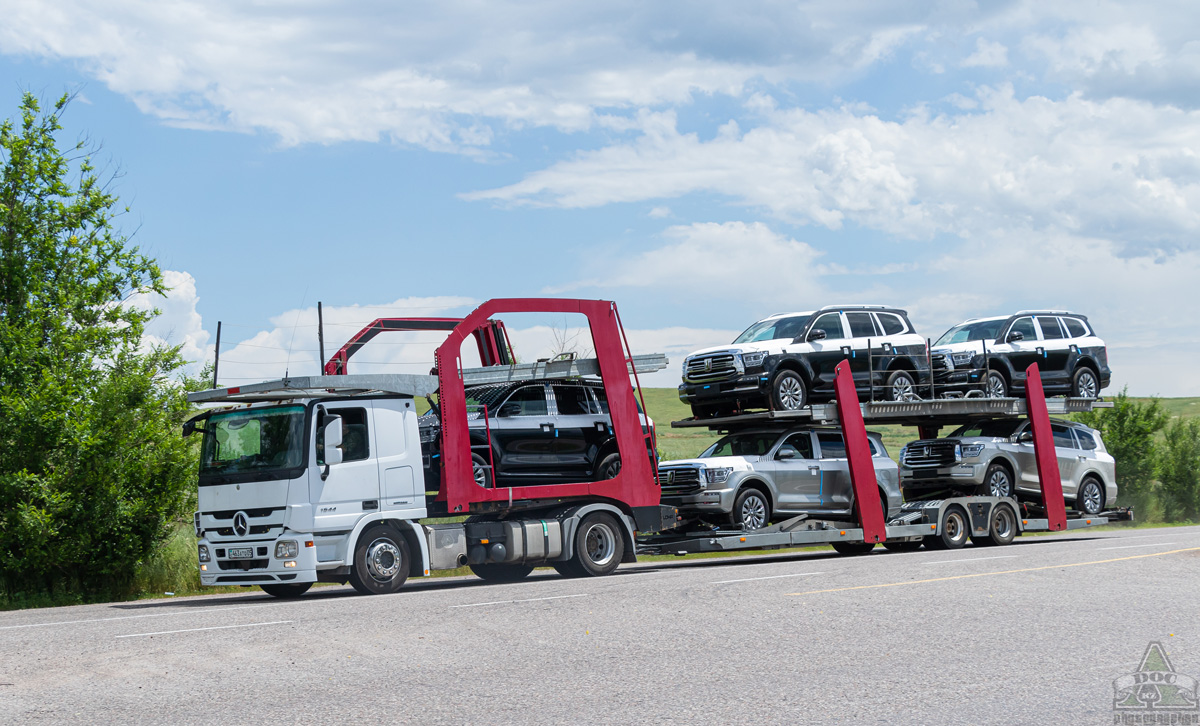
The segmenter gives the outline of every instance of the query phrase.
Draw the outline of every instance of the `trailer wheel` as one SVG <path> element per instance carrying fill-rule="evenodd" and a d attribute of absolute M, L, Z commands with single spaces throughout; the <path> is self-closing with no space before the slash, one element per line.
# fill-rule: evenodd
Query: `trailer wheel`
<path fill-rule="evenodd" d="M 782 411 L 794 411 L 803 408 L 807 403 L 808 396 L 805 383 L 802 377 L 793 371 L 784 369 L 777 374 L 771 386 L 771 406 L 773 410 Z"/>
<path fill-rule="evenodd" d="M 570 564 L 574 575 L 589 577 L 607 575 L 616 570 L 622 560 L 624 552 L 624 542 L 621 535 L 618 522 L 609 514 L 602 512 L 595 512 L 584 517 L 577 529 L 574 538 L 574 553 Z"/>
<path fill-rule="evenodd" d="M 524 579 L 534 570 L 534 566 L 526 564 L 480 563 L 470 565 L 470 569 L 477 577 L 490 582 L 514 582 Z"/>
<path fill-rule="evenodd" d="M 989 534 L 971 538 L 976 545 L 993 546 L 1003 546 L 1011 543 L 1016 536 L 1017 530 L 1016 515 L 1007 504 L 998 504 L 993 508 L 989 518 Z"/>
<path fill-rule="evenodd" d="M 354 558 L 350 573 L 349 580 L 354 589 L 363 594 L 385 594 L 396 592 L 407 579 L 410 561 L 408 547 L 402 535 L 392 526 L 380 523 L 368 527 L 360 537 L 354 551 Z"/>
<path fill-rule="evenodd" d="M 883 543 L 884 548 L 889 551 L 898 552 L 909 552 L 919 550 L 924 542 L 921 539 L 907 541 L 900 541 L 888 540 Z"/>
<path fill-rule="evenodd" d="M 274 597 L 283 599 L 299 597 L 309 590 L 313 583 L 290 583 L 288 584 L 269 584 L 260 586 L 263 591 Z"/>
<path fill-rule="evenodd" d="M 925 543 L 927 547 L 939 549 L 955 549 L 962 548 L 968 539 L 970 530 L 965 510 L 957 505 L 951 505 L 944 510 L 939 534 L 925 537 Z"/>
<path fill-rule="evenodd" d="M 840 554 L 853 556 L 866 554 L 872 551 L 875 547 L 875 543 L 845 541 L 836 541 L 830 543 L 834 550 Z"/>

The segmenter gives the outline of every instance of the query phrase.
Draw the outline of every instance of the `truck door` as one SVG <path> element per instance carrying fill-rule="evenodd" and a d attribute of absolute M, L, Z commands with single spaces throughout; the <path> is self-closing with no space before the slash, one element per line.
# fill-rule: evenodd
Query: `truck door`
<path fill-rule="evenodd" d="M 821 467 L 814 454 L 811 431 L 802 431 L 790 434 L 783 440 L 771 455 L 765 467 L 770 471 L 777 490 L 776 510 L 784 512 L 812 511 L 821 507 Z"/>
<path fill-rule="evenodd" d="M 381 509 L 392 511 L 423 507 L 425 489 L 419 441 L 408 441 L 409 419 L 416 416 L 415 407 L 412 402 L 388 399 L 374 402 L 372 410 L 375 425 L 376 459 L 379 471 L 381 488 Z"/>
<path fill-rule="evenodd" d="M 379 465 L 372 455 L 377 447 L 374 437 L 371 402 L 364 401 L 322 405 L 316 416 L 314 455 L 317 467 L 310 467 L 310 496 L 313 503 L 315 527 L 317 531 L 347 529 L 352 528 L 364 512 L 379 510 L 380 490 Z M 324 419 L 332 414 L 341 417 L 343 429 L 343 462 L 328 467 L 328 476 L 322 481 L 321 472 L 325 470 L 323 432 Z"/>
<path fill-rule="evenodd" d="M 547 401 L 547 384 L 534 383 L 517 388 L 500 407 L 491 433 L 499 452 L 497 485 L 512 485 L 499 480 L 507 476 L 528 478 L 545 481 L 563 481 L 566 477 L 556 472 L 557 462 L 555 451 L 556 421 L 551 417 Z"/>
<path fill-rule="evenodd" d="M 853 500 L 853 488 L 849 472 L 848 458 L 842 434 L 834 431 L 822 431 L 817 433 L 821 472 L 823 479 L 820 508 L 827 510 L 849 510 Z"/>

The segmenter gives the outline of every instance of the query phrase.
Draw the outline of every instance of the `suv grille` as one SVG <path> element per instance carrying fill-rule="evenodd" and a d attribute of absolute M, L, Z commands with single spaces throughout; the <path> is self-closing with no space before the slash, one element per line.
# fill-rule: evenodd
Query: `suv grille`
<path fill-rule="evenodd" d="M 948 354 L 942 353 L 931 353 L 931 367 L 933 371 L 940 371 L 947 370 L 951 368 Z"/>
<path fill-rule="evenodd" d="M 694 468 L 683 468 L 681 469 L 660 469 L 658 473 L 658 481 L 662 494 L 678 495 L 694 493 L 701 491 L 700 474 L 699 470 Z"/>
<path fill-rule="evenodd" d="M 928 441 L 918 441 L 908 444 L 905 449 L 904 464 L 913 468 L 942 467 L 955 465 L 956 461 L 955 452 L 956 442 L 949 440 L 932 440 Z"/>
<path fill-rule="evenodd" d="M 734 355 L 730 353 L 720 353 L 711 355 L 699 356 L 687 360 L 687 367 L 684 379 L 689 382 L 707 382 L 732 378 L 738 374 L 738 370 L 734 363 L 735 359 Z"/>

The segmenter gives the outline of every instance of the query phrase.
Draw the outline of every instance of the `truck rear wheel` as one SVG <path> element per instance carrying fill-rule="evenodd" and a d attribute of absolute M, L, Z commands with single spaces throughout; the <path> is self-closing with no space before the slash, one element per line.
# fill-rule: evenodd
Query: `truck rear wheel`
<path fill-rule="evenodd" d="M 470 565 L 470 569 L 478 577 L 486 581 L 495 582 L 513 582 L 521 580 L 528 576 L 534 569 L 533 565 L 525 564 L 481 563 Z"/>
<path fill-rule="evenodd" d="M 269 584 L 260 586 L 263 591 L 274 597 L 283 599 L 299 597 L 309 590 L 313 583 L 291 583 L 289 584 Z"/>
<path fill-rule="evenodd" d="M 620 525 L 612 515 L 602 512 L 595 512 L 584 517 L 575 533 L 574 540 L 574 554 L 570 562 L 572 574 L 585 577 L 608 575 L 615 571 L 623 558 L 624 550 L 624 543 L 619 529 Z"/>
<path fill-rule="evenodd" d="M 927 547 L 941 549 L 958 549 L 964 546 L 969 536 L 970 529 L 965 511 L 959 505 L 951 505 L 945 509 L 942 518 L 939 534 L 925 537 L 925 543 Z"/>
<path fill-rule="evenodd" d="M 354 589 L 363 594 L 385 594 L 396 592 L 406 581 L 409 571 L 409 551 L 403 536 L 392 526 L 380 523 L 367 527 L 360 537 L 355 548 L 349 579 Z"/>

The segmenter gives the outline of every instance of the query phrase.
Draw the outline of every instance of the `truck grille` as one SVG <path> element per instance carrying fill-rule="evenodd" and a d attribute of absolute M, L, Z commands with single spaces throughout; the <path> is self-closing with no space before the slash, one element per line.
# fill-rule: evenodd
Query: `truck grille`
<path fill-rule="evenodd" d="M 686 382 L 698 383 L 715 381 L 735 377 L 739 372 L 735 362 L 735 356 L 731 353 L 709 354 L 688 359 L 684 378 Z"/>
<path fill-rule="evenodd" d="M 956 461 L 955 451 L 956 443 L 950 440 L 931 440 L 927 441 L 917 441 L 909 444 L 905 447 L 904 464 L 912 468 L 946 467 L 954 465 Z"/>
<path fill-rule="evenodd" d="M 698 492 L 702 490 L 699 470 L 694 468 L 683 468 L 681 469 L 660 469 L 658 473 L 658 482 L 663 495 L 680 495 Z"/>

